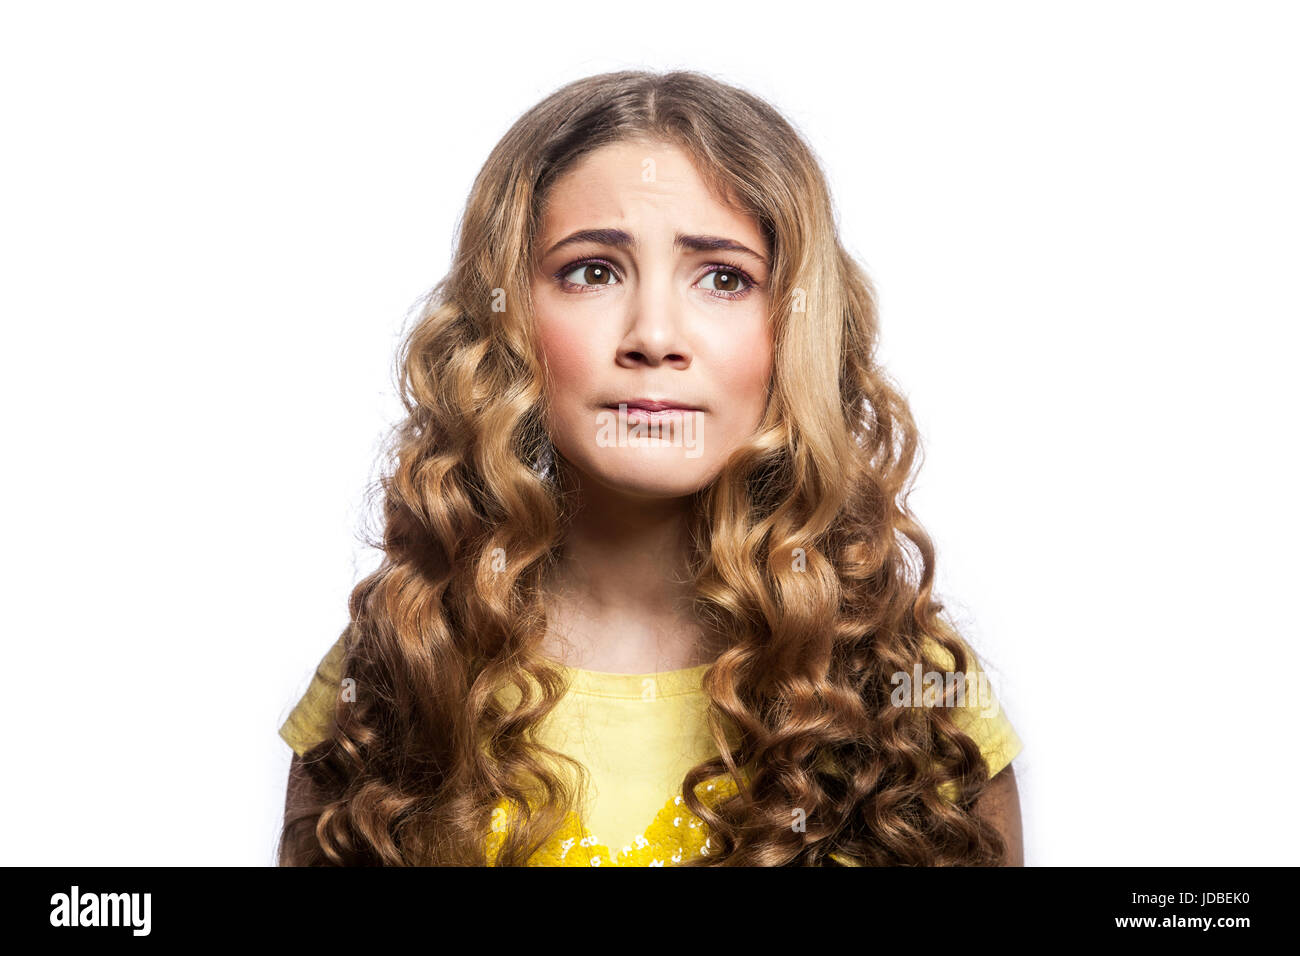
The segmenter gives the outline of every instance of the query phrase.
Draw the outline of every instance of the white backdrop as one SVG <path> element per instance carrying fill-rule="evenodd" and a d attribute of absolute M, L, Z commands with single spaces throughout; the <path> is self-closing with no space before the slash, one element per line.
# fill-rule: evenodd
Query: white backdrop
<path fill-rule="evenodd" d="M 1279 823 L 1296 785 L 1288 666 L 1299 629 L 1285 602 L 1293 596 L 1298 233 L 1297 14 L 1284 3 L 1097 3 L 644 5 L 634 8 L 364 3 L 7 4 L 0 15 L 0 302 L 4 324 L 4 644 L 8 733 L 5 864 L 272 864 L 290 752 L 275 731 L 345 622 L 348 591 L 379 559 L 358 538 L 381 439 L 398 414 L 391 366 L 408 310 L 447 270 L 458 213 L 482 160 L 518 114 L 571 78 L 627 67 L 700 69 L 766 97 L 804 132 L 829 172 L 845 244 L 865 265 L 881 293 L 884 360 L 913 404 L 927 451 L 912 504 L 938 545 L 939 589 L 989 661 L 997 692 L 1027 747 L 1017 762 L 1029 864 L 1287 864 L 1297 857 L 1294 825 Z"/>

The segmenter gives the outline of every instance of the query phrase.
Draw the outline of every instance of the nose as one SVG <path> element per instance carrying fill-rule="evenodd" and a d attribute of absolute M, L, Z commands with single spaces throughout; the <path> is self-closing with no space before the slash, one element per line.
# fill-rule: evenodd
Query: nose
<path fill-rule="evenodd" d="M 691 351 L 686 341 L 683 304 L 672 288 L 672 278 L 668 275 L 655 276 L 645 272 L 634 295 L 628 297 L 630 313 L 627 319 L 627 333 L 618 348 L 617 361 L 624 367 L 648 366 L 655 367 L 666 364 L 672 367 L 685 368 L 690 365 Z"/>

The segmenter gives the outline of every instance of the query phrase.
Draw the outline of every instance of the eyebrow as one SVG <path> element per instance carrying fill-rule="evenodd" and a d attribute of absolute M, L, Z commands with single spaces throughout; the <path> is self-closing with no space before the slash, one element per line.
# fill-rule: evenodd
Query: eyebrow
<path fill-rule="evenodd" d="M 608 245 L 635 251 L 639 245 L 633 236 L 624 230 L 614 228 L 580 229 L 556 243 L 544 254 L 548 256 L 564 246 L 586 242 Z M 693 251 L 731 251 L 744 252 L 768 266 L 767 259 L 740 243 L 723 237 L 676 233 L 674 239 L 674 248 Z"/>

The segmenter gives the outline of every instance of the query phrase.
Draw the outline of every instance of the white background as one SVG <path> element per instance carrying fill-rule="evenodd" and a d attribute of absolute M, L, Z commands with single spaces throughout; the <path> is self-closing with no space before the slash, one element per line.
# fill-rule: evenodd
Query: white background
<path fill-rule="evenodd" d="M 474 174 L 513 119 L 556 87 L 579 76 L 629 67 L 700 69 L 766 97 L 803 131 L 827 169 L 845 242 L 880 289 L 884 361 L 911 400 L 927 450 L 912 505 L 938 545 L 940 589 L 988 660 L 1001 701 L 1027 746 L 1018 762 L 1029 864 L 1279 864 L 1295 862 L 1293 710 L 1296 354 L 1298 232 L 1297 17 L 1285 4 L 793 4 L 584 6 L 226 3 L 7 4 L 0 15 L 0 306 L 3 322 L 6 731 L 5 864 L 272 864 L 290 751 L 275 732 L 345 622 L 348 591 L 379 559 L 359 541 L 381 439 L 398 414 L 391 367 L 409 309 L 448 269 L 454 228 Z"/>

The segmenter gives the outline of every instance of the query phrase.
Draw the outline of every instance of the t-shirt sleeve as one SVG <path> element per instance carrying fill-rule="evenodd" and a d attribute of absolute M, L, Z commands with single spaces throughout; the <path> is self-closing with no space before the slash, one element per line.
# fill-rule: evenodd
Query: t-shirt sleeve
<path fill-rule="evenodd" d="M 341 668 L 346 646 L 347 628 L 320 662 L 309 686 L 279 730 L 280 737 L 288 743 L 299 756 L 303 756 L 316 745 L 329 737 L 334 717 L 334 708 L 340 690 Z"/>
<path fill-rule="evenodd" d="M 1023 749 L 1023 744 L 1008 717 L 1003 711 L 985 671 L 979 667 L 971 648 L 963 642 L 967 655 L 968 670 L 964 676 L 965 688 L 961 698 L 954 697 L 953 717 L 960 729 L 975 741 L 988 765 L 990 779 L 1008 766 Z M 952 672 L 955 666 L 954 657 L 934 640 L 927 640 L 926 646 L 933 659 L 947 672 Z M 950 781 L 938 787 L 938 792 L 951 802 L 957 798 L 956 782 Z M 859 862 L 839 852 L 828 854 L 834 862 L 843 866 L 861 866 Z M 944 687 L 948 686 L 948 673 L 943 673 Z"/>
<path fill-rule="evenodd" d="M 955 694 L 951 704 L 953 718 L 961 730 L 977 744 L 988 765 L 989 777 L 993 777 L 1006 768 L 1023 749 L 1024 745 L 997 698 L 987 674 L 979 665 L 969 645 L 964 645 L 967 655 L 968 670 L 964 672 L 961 696 Z M 945 687 L 951 685 L 949 676 L 956 664 L 952 655 L 936 642 L 929 642 L 927 646 L 934 658 L 946 671 L 943 675 Z M 940 789 L 951 799 L 955 796 L 956 786 L 951 782 Z"/>

